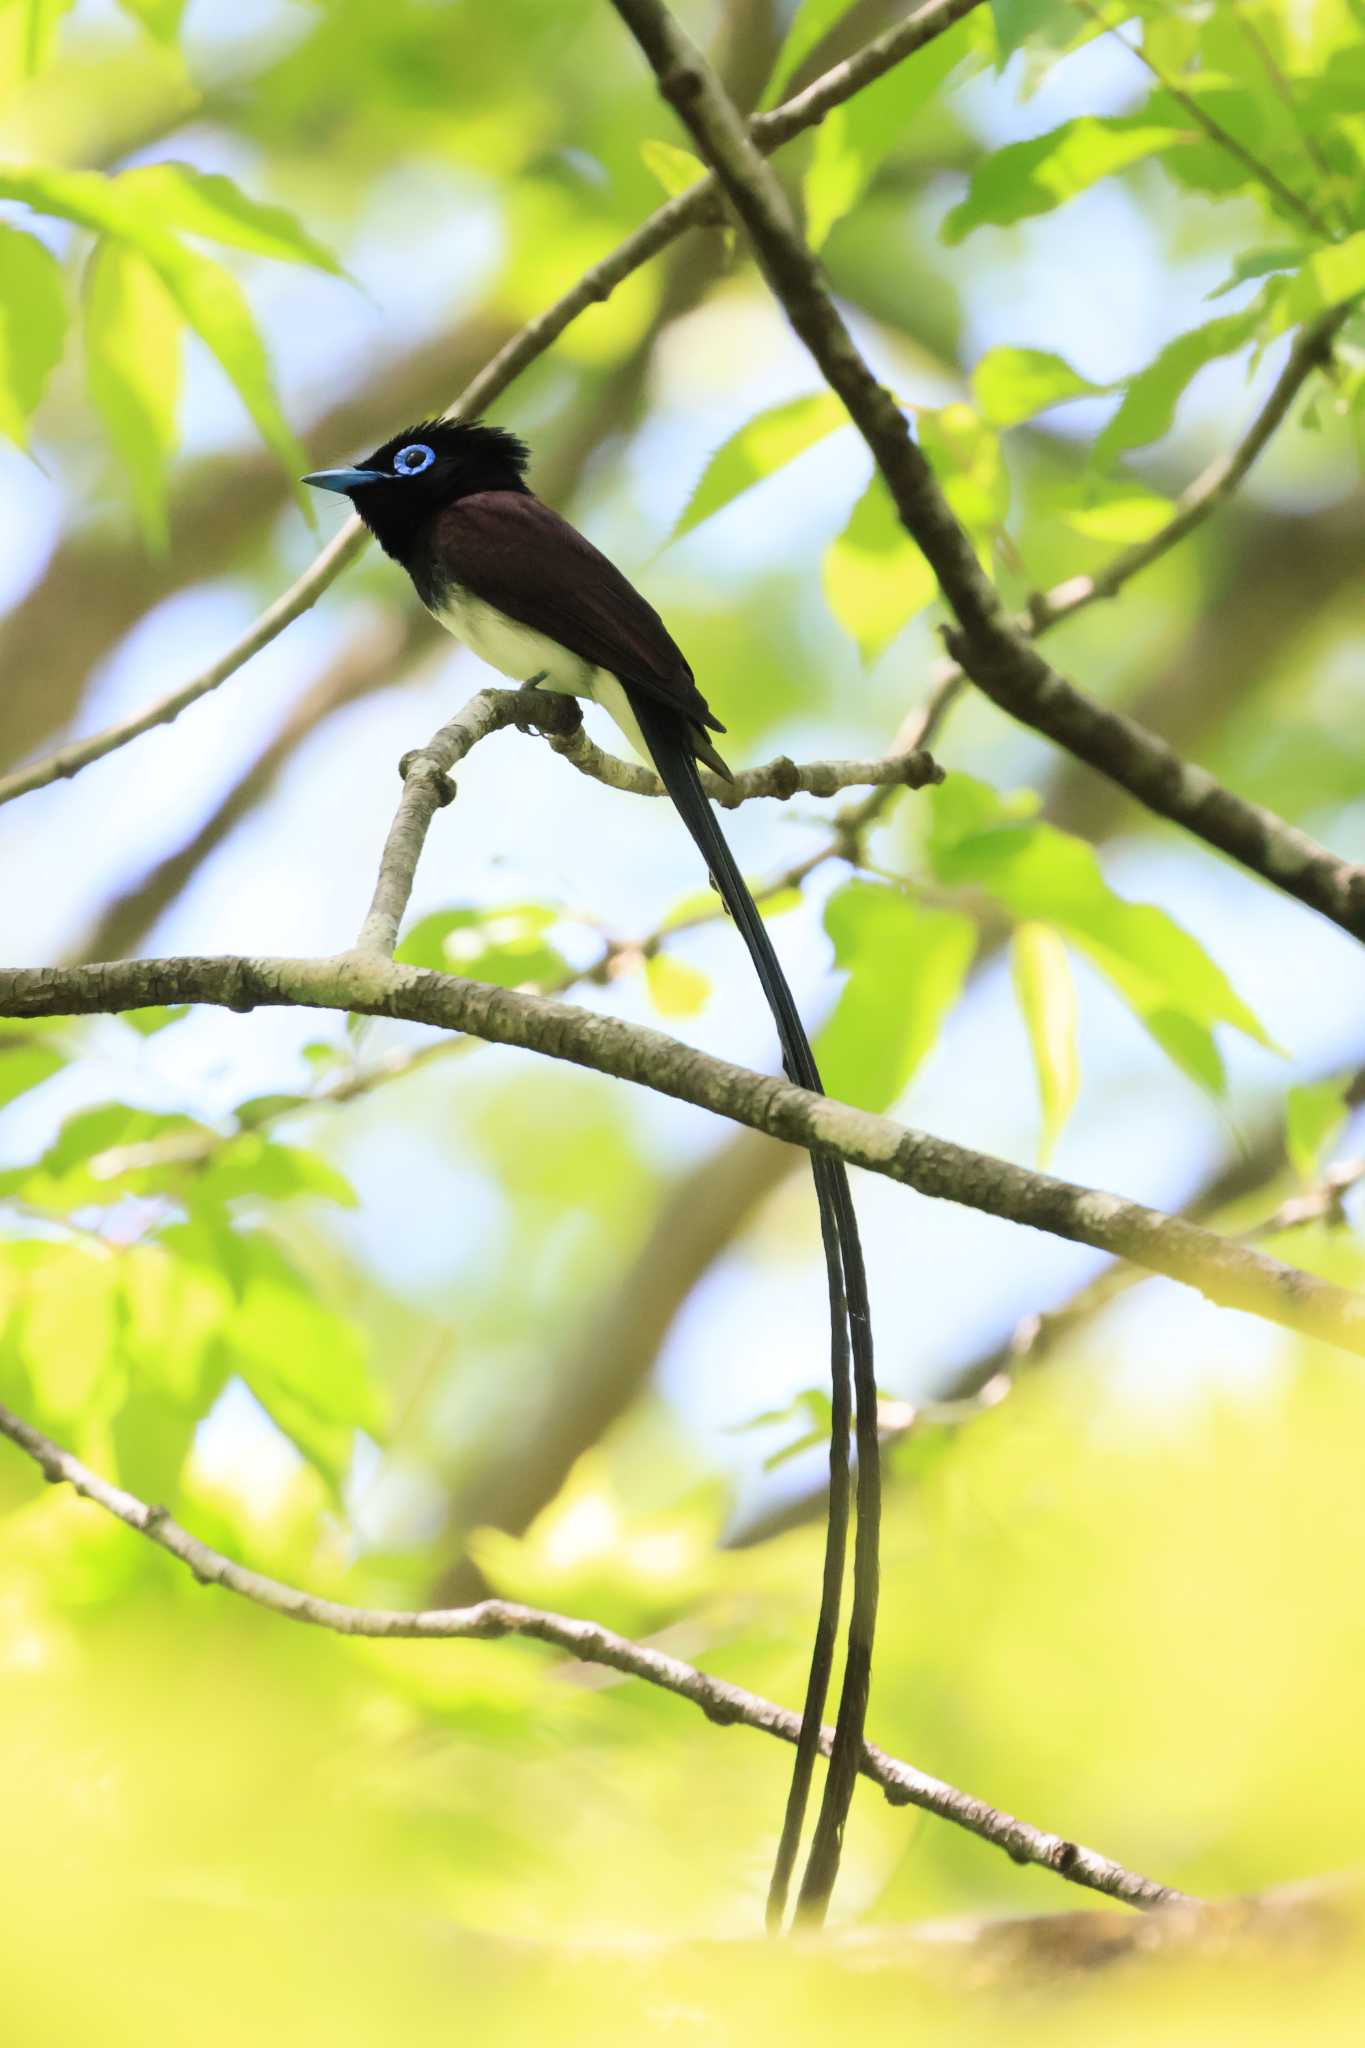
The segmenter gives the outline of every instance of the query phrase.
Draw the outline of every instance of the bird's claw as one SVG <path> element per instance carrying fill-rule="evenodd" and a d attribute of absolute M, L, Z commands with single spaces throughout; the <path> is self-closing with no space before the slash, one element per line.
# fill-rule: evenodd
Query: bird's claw
<path fill-rule="evenodd" d="M 524 681 L 520 687 L 522 692 L 534 692 L 546 680 L 547 672 L 542 670 Z M 513 721 L 516 730 L 524 736 L 532 736 L 534 729 L 528 720 L 517 718 Z"/>

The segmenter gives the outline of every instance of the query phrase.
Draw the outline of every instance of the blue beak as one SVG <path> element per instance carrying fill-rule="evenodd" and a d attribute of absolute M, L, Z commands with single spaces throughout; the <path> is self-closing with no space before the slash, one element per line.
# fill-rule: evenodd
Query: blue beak
<path fill-rule="evenodd" d="M 365 485 L 388 479 L 385 472 L 354 468 L 340 468 L 308 474 L 299 479 L 302 483 L 346 495 Z"/>

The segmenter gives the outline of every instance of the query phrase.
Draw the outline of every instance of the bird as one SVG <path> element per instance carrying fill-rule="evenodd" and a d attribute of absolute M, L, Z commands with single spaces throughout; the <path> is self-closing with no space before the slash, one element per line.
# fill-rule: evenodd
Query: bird
<path fill-rule="evenodd" d="M 523 686 L 593 701 L 604 708 L 642 759 L 654 767 L 746 946 L 776 1027 L 786 1072 L 795 1085 L 823 1093 L 813 1052 L 778 956 L 713 810 L 697 765 L 733 780 L 712 736 L 725 733 L 660 615 L 614 564 L 526 483 L 531 451 L 514 432 L 482 421 L 446 418 L 422 421 L 391 438 L 356 466 L 312 472 L 303 483 L 346 496 L 384 551 L 407 572 L 420 600 L 443 627 L 494 669 Z M 811 1152 L 830 1302 L 832 1391 L 829 1513 L 820 1607 L 794 1767 L 768 1899 L 768 1927 L 781 1928 L 801 1839 L 837 1639 L 849 1520 L 851 1408 L 856 1415 L 857 1526 L 853 1590 L 842 1686 L 828 1773 L 798 1897 L 797 1916 L 806 1925 L 822 1921 L 837 1873 L 845 1823 L 861 1759 L 877 1605 L 879 1481 L 876 1392 L 865 1264 L 847 1174 L 837 1154 Z"/>

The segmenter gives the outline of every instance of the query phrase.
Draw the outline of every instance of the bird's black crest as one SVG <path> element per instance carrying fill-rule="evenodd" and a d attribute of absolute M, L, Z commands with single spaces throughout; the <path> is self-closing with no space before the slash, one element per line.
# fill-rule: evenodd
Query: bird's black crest
<path fill-rule="evenodd" d="M 447 490 L 451 475 L 445 465 L 458 465 L 461 494 L 470 489 L 505 487 L 507 476 L 521 480 L 530 461 L 530 450 L 514 432 L 479 421 L 467 422 L 437 418 L 416 423 L 390 439 L 360 465 L 367 469 L 392 470 L 396 456 L 407 446 L 430 446 L 437 459 L 437 465 L 446 471 Z M 477 477 L 479 481 L 464 482 L 466 476 Z"/>
<path fill-rule="evenodd" d="M 433 519 L 446 507 L 464 497 L 481 492 L 527 493 L 524 473 L 530 459 L 528 448 L 513 432 L 483 423 L 435 419 L 416 423 L 388 440 L 357 466 L 367 479 L 349 492 L 355 508 L 387 553 L 407 567 L 427 599 L 421 567 L 429 552 Z"/>

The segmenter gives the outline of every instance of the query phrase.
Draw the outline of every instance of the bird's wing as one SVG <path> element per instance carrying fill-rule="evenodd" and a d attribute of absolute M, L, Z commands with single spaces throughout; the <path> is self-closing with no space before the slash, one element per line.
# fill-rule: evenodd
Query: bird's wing
<path fill-rule="evenodd" d="M 498 490 L 467 494 L 437 515 L 433 550 L 439 570 L 515 621 L 543 633 L 581 658 L 617 677 L 623 685 L 670 707 L 696 725 L 720 732 L 726 729 L 710 711 L 687 662 L 656 611 L 598 549 L 550 507 L 530 493 Z"/>

